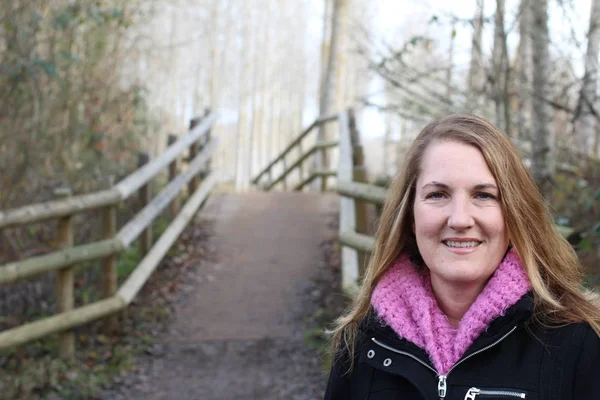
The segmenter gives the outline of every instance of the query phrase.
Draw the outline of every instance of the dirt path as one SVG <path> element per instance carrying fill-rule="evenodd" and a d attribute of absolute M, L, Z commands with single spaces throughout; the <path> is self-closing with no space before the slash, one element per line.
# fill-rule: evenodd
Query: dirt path
<path fill-rule="evenodd" d="M 323 273 L 327 274 L 322 245 L 336 233 L 328 225 L 337 210 L 337 197 L 332 195 L 293 193 L 250 193 L 246 194 L 218 194 L 211 197 L 198 218 L 214 220 L 214 235 L 210 240 L 218 256 L 218 262 L 204 263 L 190 273 L 188 285 L 193 287 L 178 306 L 170 328 L 161 341 L 160 353 L 142 360 L 135 382 L 106 397 L 112 399 L 202 399 L 209 400 L 224 399 L 320 399 L 324 388 L 324 378 L 321 368 L 321 361 L 307 344 L 304 335 L 308 328 L 307 317 L 316 311 L 323 294 Z"/>

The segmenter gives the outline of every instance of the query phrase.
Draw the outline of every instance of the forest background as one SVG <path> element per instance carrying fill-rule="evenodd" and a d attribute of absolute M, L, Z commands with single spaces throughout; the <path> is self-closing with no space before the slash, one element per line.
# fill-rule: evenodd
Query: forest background
<path fill-rule="evenodd" d="M 472 112 L 488 118 L 505 131 L 521 149 L 560 224 L 572 225 L 577 233 L 572 238 L 591 274 L 595 276 L 600 242 L 600 182 L 597 75 L 600 34 L 600 0 L 459 0 L 450 6 L 441 1 L 289 0 L 3 0 L 0 14 L 0 210 L 54 198 L 58 190 L 67 186 L 76 194 L 106 188 L 135 169 L 138 151 L 156 155 L 165 147 L 168 133 L 185 134 L 188 121 L 210 107 L 221 117 L 213 133 L 222 140 L 215 162 L 223 182 L 238 190 L 249 190 L 251 178 L 315 117 L 353 106 L 357 111 L 371 179 L 384 183 L 401 165 L 403 151 L 422 126 L 430 119 L 453 112 Z M 48 238 L 36 232 L 0 233 L 0 260 L 20 258 L 49 251 Z"/>
<path fill-rule="evenodd" d="M 108 188 L 136 169 L 139 153 L 161 154 L 170 134 L 185 135 L 191 118 L 202 115 L 208 107 L 220 116 L 212 134 L 221 140 L 212 168 L 221 172 L 221 186 L 237 191 L 251 190 L 250 180 L 316 117 L 352 107 L 356 110 L 370 180 L 384 186 L 400 167 L 405 148 L 429 120 L 453 112 L 471 112 L 487 118 L 505 131 L 522 151 L 525 161 L 543 192 L 558 224 L 571 226 L 575 232 L 569 237 L 586 267 L 589 285 L 600 284 L 600 107 L 598 95 L 598 53 L 600 46 L 600 0 L 198 0 L 0 0 L 0 211 L 58 197 L 67 187 L 75 195 Z M 0 287 L 0 331 L 53 312 L 53 276 Z M 0 264 L 56 251 L 54 223 L 0 230 Z M 16 390 L 31 392 L 55 385 L 45 369 L 26 375 L 26 359 L 53 354 L 51 341 L 0 356 L 0 368 L 12 367 Z M 92 267 L 76 281 L 76 304 L 93 302 L 100 294 L 88 283 L 102 279 Z M 77 216 L 78 234 L 74 243 L 91 242 L 100 230 L 99 215 Z M 121 278 L 131 272 L 141 257 L 132 250 L 119 259 L 118 270 Z M 120 224 L 136 210 L 138 205 L 127 203 L 119 209 Z M 323 129 L 315 140 L 332 140 L 334 133 Z M 165 220 L 152 228 L 165 229 Z"/>

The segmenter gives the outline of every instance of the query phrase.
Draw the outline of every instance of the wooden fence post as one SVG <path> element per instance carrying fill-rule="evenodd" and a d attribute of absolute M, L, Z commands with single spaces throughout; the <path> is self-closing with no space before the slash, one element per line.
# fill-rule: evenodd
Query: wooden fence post
<path fill-rule="evenodd" d="M 210 173 L 211 169 L 212 156 L 206 163 L 204 168 L 201 173 L 201 178 L 203 179 Z M 212 127 L 206 132 L 205 136 L 204 134 L 205 138 L 204 143 L 202 147 L 204 148 L 210 141 L 212 136 Z M 203 118 L 205 118 L 209 115 L 211 111 L 210 108 L 206 108 L 205 111 Z"/>
<path fill-rule="evenodd" d="M 283 178 L 282 182 L 284 190 L 285 191 L 287 191 L 287 176 L 286 174 Z M 282 161 L 283 167 L 283 171 L 284 173 L 287 169 L 287 167 L 286 156 L 283 156 Z"/>
<path fill-rule="evenodd" d="M 303 182 L 304 178 L 304 164 L 302 161 L 299 166 L 299 182 Z M 301 139 L 298 144 L 298 150 L 299 158 L 302 158 L 303 154 L 302 141 Z"/>
<path fill-rule="evenodd" d="M 60 313 L 72 310 L 74 306 L 74 269 L 72 265 L 59 270 L 57 273 L 57 280 L 56 284 L 58 313 Z M 73 238 L 72 215 L 64 217 L 57 220 L 57 242 L 60 249 L 64 249 L 73 246 Z M 73 357 L 75 353 L 75 339 L 73 330 L 59 333 L 59 357 L 65 359 Z M 70 197 L 72 193 L 69 188 L 64 188 L 59 190 L 55 191 L 57 197 L 63 198 Z"/>
<path fill-rule="evenodd" d="M 144 257 L 148 252 L 152 245 L 152 229 L 151 225 L 144 230 L 140 236 L 139 247 L 140 257 Z M 150 182 L 149 182 L 139 188 L 139 199 L 141 204 L 141 208 L 145 207 L 149 203 L 151 199 L 150 186 Z M 138 153 L 138 168 L 148 163 L 149 161 L 149 157 L 148 153 Z"/>
<path fill-rule="evenodd" d="M 267 173 L 268 171 L 268 184 L 266 186 L 270 185 L 273 180 L 272 167 L 269 167 Z"/>
<path fill-rule="evenodd" d="M 168 175 L 168 181 L 171 182 L 178 174 L 178 159 L 176 158 L 169 164 Z M 170 205 L 170 216 L 172 219 L 176 217 L 179 212 L 180 206 L 180 200 L 178 194 L 172 201 Z M 175 134 L 170 134 L 168 137 L 168 146 L 170 146 L 176 142 L 178 138 Z"/>
<path fill-rule="evenodd" d="M 349 109 L 348 114 L 349 128 L 353 150 L 353 182 L 368 183 L 366 168 L 364 164 L 364 154 L 356 124 L 355 116 L 353 110 Z M 363 234 L 368 234 L 368 203 L 361 200 L 355 200 L 356 228 L 356 232 Z M 363 277 L 366 267 L 367 255 L 363 252 L 359 252 L 359 277 Z"/>
<path fill-rule="evenodd" d="M 321 151 L 322 168 L 322 172 L 324 172 L 328 170 L 328 159 L 326 153 L 327 150 L 324 147 Z M 321 175 L 321 192 L 326 192 L 327 190 L 327 178 L 329 178 L 325 175 Z"/>
<path fill-rule="evenodd" d="M 117 291 L 118 282 L 117 281 L 117 254 L 113 254 L 103 258 L 102 262 L 103 268 L 103 283 L 102 292 L 103 298 L 109 298 L 115 295 Z M 116 205 L 112 205 L 105 207 L 103 211 L 102 232 L 103 239 L 110 239 L 114 238 L 117 232 L 117 223 L 116 218 L 117 209 Z M 106 318 L 104 324 L 105 333 L 108 335 L 115 333 L 118 329 L 118 315 L 111 315 Z"/>
<path fill-rule="evenodd" d="M 194 176 L 190 181 L 188 185 L 188 195 L 191 196 L 197 190 L 199 182 L 198 176 Z M 189 164 L 193 161 L 198 153 L 199 149 L 199 142 L 195 142 L 190 145 L 189 152 Z M 190 121 L 190 125 L 189 127 L 190 131 L 194 129 L 200 122 L 200 118 L 195 118 Z"/>

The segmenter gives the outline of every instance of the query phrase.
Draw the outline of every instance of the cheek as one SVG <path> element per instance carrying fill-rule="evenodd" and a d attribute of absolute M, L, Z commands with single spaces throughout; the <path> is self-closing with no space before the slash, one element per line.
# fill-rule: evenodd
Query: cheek
<path fill-rule="evenodd" d="M 434 210 L 430 209 L 425 210 L 424 207 L 415 206 L 414 210 L 413 229 L 414 234 L 417 236 L 417 240 L 423 236 L 429 236 L 438 235 L 440 231 L 444 224 L 442 219 Z"/>
<path fill-rule="evenodd" d="M 488 219 L 488 223 L 486 224 L 488 228 L 488 232 L 499 239 L 508 240 L 508 232 L 502 212 L 499 211 Z"/>

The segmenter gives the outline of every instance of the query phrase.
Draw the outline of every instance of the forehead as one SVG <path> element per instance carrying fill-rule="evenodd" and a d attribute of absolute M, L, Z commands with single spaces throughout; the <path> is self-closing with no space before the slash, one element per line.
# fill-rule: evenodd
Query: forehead
<path fill-rule="evenodd" d="M 447 184 L 460 184 L 462 183 L 470 185 L 474 184 L 491 183 L 496 184 L 496 181 L 487 164 L 480 150 L 474 146 L 456 141 L 438 141 L 429 145 L 425 151 L 419 167 L 419 174 L 417 182 L 425 184 L 429 181 L 436 181 Z"/>

